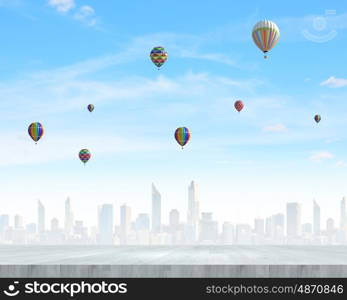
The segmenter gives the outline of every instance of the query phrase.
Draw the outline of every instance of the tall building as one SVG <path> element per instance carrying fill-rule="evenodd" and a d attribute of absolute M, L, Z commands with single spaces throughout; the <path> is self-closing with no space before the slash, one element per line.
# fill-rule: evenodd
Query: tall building
<path fill-rule="evenodd" d="M 197 184 L 193 181 L 192 181 L 188 188 L 188 224 L 197 224 L 199 220 L 200 210 L 198 198 L 197 193 Z"/>
<path fill-rule="evenodd" d="M 137 217 L 135 223 L 135 230 L 138 231 L 149 231 L 150 229 L 150 219 L 149 214 L 145 213 L 140 213 Z"/>
<path fill-rule="evenodd" d="M 51 230 L 52 232 L 56 232 L 59 231 L 59 220 L 57 218 L 53 218 L 51 221 Z"/>
<path fill-rule="evenodd" d="M 236 244 L 247 245 L 253 244 L 252 243 L 252 230 L 250 225 L 248 224 L 238 224 L 236 225 L 236 229 L 235 240 Z"/>
<path fill-rule="evenodd" d="M 335 239 L 336 230 L 335 227 L 335 223 L 333 219 L 332 218 L 328 218 L 326 224 L 326 229 L 328 241 L 328 244 L 333 244 Z"/>
<path fill-rule="evenodd" d="M 283 215 L 285 214 L 279 213 L 271 216 L 273 231 L 273 236 L 275 240 L 279 241 L 284 239 L 284 222 L 285 216 Z"/>
<path fill-rule="evenodd" d="M 272 221 L 273 223 L 272 217 L 268 217 L 266 218 L 265 229 L 265 233 L 267 237 L 272 238 L 274 234 L 273 227 Z"/>
<path fill-rule="evenodd" d="M 45 208 L 39 199 L 38 204 L 38 233 L 41 237 L 44 234 L 45 230 Z"/>
<path fill-rule="evenodd" d="M 71 235 L 73 230 L 74 218 L 74 217 L 71 206 L 71 201 L 69 196 L 65 202 L 65 207 L 64 226 L 64 231 L 67 236 Z"/>
<path fill-rule="evenodd" d="M 19 215 L 15 215 L 14 222 L 15 225 L 14 226 L 15 229 L 23 229 L 24 227 L 24 222 L 23 217 Z"/>
<path fill-rule="evenodd" d="M 152 184 L 152 232 L 157 233 L 159 233 L 161 230 L 161 195 L 153 183 Z"/>
<path fill-rule="evenodd" d="M 287 217 L 287 237 L 290 238 L 296 238 L 300 237 L 301 233 L 301 204 L 297 203 L 287 203 L 286 211 Z"/>
<path fill-rule="evenodd" d="M 333 219 L 332 218 L 328 218 L 327 221 L 326 225 L 326 229 L 328 233 L 333 233 L 335 230 L 335 223 Z"/>
<path fill-rule="evenodd" d="M 346 203 L 346 199 L 344 196 L 342 200 L 341 199 L 340 210 L 340 229 L 342 230 L 346 230 L 347 226 L 347 218 Z"/>
<path fill-rule="evenodd" d="M 202 212 L 202 217 L 200 221 L 200 233 L 199 238 L 200 242 L 207 243 L 216 242 L 218 238 L 218 222 L 212 220 L 212 213 L 208 212 Z"/>
<path fill-rule="evenodd" d="M 264 236 L 265 232 L 265 222 L 263 218 L 255 218 L 254 223 L 254 230 L 255 234 L 257 234 L 259 236 Z"/>
<path fill-rule="evenodd" d="M 314 199 L 313 204 L 313 232 L 315 236 L 320 235 L 321 231 L 321 218 L 320 207 Z"/>
<path fill-rule="evenodd" d="M 120 208 L 120 243 L 124 245 L 125 244 L 127 244 L 127 238 L 130 232 L 131 228 L 131 208 L 125 204 L 123 204 Z"/>
<path fill-rule="evenodd" d="M 233 244 L 234 240 L 234 226 L 232 223 L 228 222 L 224 222 L 223 225 L 222 234 L 222 238 L 223 244 L 228 245 Z"/>
<path fill-rule="evenodd" d="M 180 215 L 178 210 L 176 209 L 172 209 L 169 214 L 169 224 L 171 229 L 177 229 L 179 227 L 180 221 Z"/>
<path fill-rule="evenodd" d="M 5 231 L 9 226 L 9 215 L 0 215 L 0 238 L 4 235 Z"/>
<path fill-rule="evenodd" d="M 99 205 L 98 214 L 98 244 L 105 245 L 112 245 L 113 243 L 113 234 L 114 218 L 113 205 L 111 204 L 104 204 L 100 206 Z"/>

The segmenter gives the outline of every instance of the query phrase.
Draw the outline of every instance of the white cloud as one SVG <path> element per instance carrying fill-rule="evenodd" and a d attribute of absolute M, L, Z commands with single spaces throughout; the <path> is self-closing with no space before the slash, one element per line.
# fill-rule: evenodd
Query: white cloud
<path fill-rule="evenodd" d="M 59 12 L 62 13 L 66 13 L 73 9 L 75 7 L 75 3 L 74 0 L 49 0 L 48 4 L 53 7 Z"/>
<path fill-rule="evenodd" d="M 323 86 L 327 86 L 331 88 L 339 88 L 347 86 L 347 79 L 341 78 L 337 78 L 333 76 L 331 76 L 326 80 L 320 83 L 322 84 L 319 85 Z"/>
<path fill-rule="evenodd" d="M 81 7 L 80 8 L 76 14 L 74 15 L 74 19 L 75 19 L 89 26 L 93 26 L 96 25 L 97 19 L 96 21 L 95 14 L 95 10 L 90 6 L 85 5 Z"/>
<path fill-rule="evenodd" d="M 274 125 L 270 125 L 263 128 L 263 131 L 268 132 L 282 132 L 287 130 L 287 128 L 282 124 L 276 124 Z"/>
<path fill-rule="evenodd" d="M 8 133 L 2 136 L 8 141 L 8 147 L 4 147 L 0 148 L 0 166 L 13 165 L 21 165 L 47 163 L 53 161 L 58 161 L 78 159 L 78 153 L 81 149 L 86 147 L 86 140 L 81 134 L 73 133 L 65 134 L 61 132 L 46 130 L 42 138 L 36 145 L 27 134 Z M 101 157 L 107 154 L 114 153 L 124 153 L 141 151 L 146 152 L 160 151 L 168 147 L 158 141 L 146 139 L 139 137 L 132 137 L 117 135 L 109 133 L 101 134 L 97 134 L 93 133 L 88 135 L 88 144 L 87 148 L 91 151 L 92 157 L 98 156 Z"/>
<path fill-rule="evenodd" d="M 334 157 L 330 152 L 322 151 L 321 152 L 317 152 L 315 153 L 310 156 L 310 160 L 314 161 L 315 162 L 319 162 L 323 160 L 332 159 Z"/>
<path fill-rule="evenodd" d="M 335 167 L 347 167 L 347 162 L 343 160 L 338 160 L 340 161 L 337 161 L 335 165 L 337 166 Z"/>

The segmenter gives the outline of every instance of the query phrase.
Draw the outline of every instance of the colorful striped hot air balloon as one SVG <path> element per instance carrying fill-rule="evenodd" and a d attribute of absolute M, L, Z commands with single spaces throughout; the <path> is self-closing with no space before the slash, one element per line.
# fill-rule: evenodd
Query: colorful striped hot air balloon
<path fill-rule="evenodd" d="M 150 54 L 150 57 L 153 63 L 160 69 L 160 67 L 164 64 L 168 57 L 168 53 L 165 51 L 164 47 L 158 46 L 153 48 Z"/>
<path fill-rule="evenodd" d="M 317 114 L 317 115 L 314 116 L 314 121 L 315 119 L 316 123 L 319 123 L 321 120 L 321 116 Z"/>
<path fill-rule="evenodd" d="M 93 104 L 89 104 L 87 107 L 90 113 L 91 112 L 94 110 L 94 105 Z"/>
<path fill-rule="evenodd" d="M 81 151 L 80 149 L 79 156 L 80 160 L 85 164 L 88 162 L 91 157 L 91 154 L 89 150 L 87 149 L 82 149 Z"/>
<path fill-rule="evenodd" d="M 274 22 L 267 20 L 262 20 L 264 21 L 260 21 L 253 27 L 252 36 L 254 42 L 261 51 L 265 54 L 263 58 L 267 58 L 267 57 L 266 53 L 272 49 L 276 44 L 278 41 L 280 36 L 280 32 L 278 27 Z"/>
<path fill-rule="evenodd" d="M 242 101 L 241 100 L 237 100 L 234 104 L 235 109 L 239 112 L 243 109 L 244 105 Z"/>
<path fill-rule="evenodd" d="M 33 122 L 35 123 L 31 123 L 28 128 L 28 132 L 30 136 L 35 142 L 36 145 L 37 143 L 43 135 L 44 131 L 44 129 L 41 123 L 37 122 Z"/>
<path fill-rule="evenodd" d="M 182 146 L 182 149 L 188 142 L 190 138 L 190 133 L 188 128 L 184 127 L 180 127 L 176 129 L 175 134 L 175 138 L 178 144 Z"/>

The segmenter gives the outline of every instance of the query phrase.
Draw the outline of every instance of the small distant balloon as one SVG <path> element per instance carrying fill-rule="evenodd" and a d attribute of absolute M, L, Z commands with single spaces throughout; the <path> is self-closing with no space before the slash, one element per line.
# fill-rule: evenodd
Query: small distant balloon
<path fill-rule="evenodd" d="M 244 105 L 242 101 L 241 100 L 237 100 L 234 104 L 235 109 L 239 112 L 244 108 Z"/>
<path fill-rule="evenodd" d="M 321 120 L 321 116 L 317 114 L 317 115 L 314 116 L 314 121 L 315 119 L 316 123 L 319 123 Z"/>
<path fill-rule="evenodd" d="M 44 133 L 44 129 L 41 123 L 37 122 L 33 122 L 35 123 L 31 123 L 28 128 L 28 132 L 31 138 L 37 143 L 43 135 Z"/>
<path fill-rule="evenodd" d="M 264 54 L 264 58 L 267 58 L 267 52 L 271 50 L 277 43 L 279 39 L 280 35 L 280 32 L 278 27 L 274 22 L 267 20 L 262 20 L 257 23 L 253 28 L 252 32 L 252 36 L 253 40 L 256 45 Z"/>
<path fill-rule="evenodd" d="M 153 48 L 150 54 L 150 57 L 152 61 L 158 68 L 159 69 L 166 61 L 168 57 L 168 53 L 165 51 L 164 47 L 158 46 Z"/>
<path fill-rule="evenodd" d="M 85 164 L 88 162 L 91 157 L 91 154 L 89 150 L 87 149 L 82 149 L 79 153 L 79 157 L 81 161 Z"/>
<path fill-rule="evenodd" d="M 90 113 L 91 112 L 94 110 L 94 105 L 93 104 L 89 104 L 87 107 Z"/>
<path fill-rule="evenodd" d="M 182 149 L 188 142 L 190 138 L 190 132 L 188 128 L 184 127 L 180 127 L 176 129 L 175 134 L 175 138 L 178 144 L 182 146 Z"/>

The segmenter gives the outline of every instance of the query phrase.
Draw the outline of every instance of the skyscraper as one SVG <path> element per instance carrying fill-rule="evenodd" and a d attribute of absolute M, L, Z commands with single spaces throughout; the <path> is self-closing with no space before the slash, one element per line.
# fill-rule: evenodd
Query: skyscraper
<path fill-rule="evenodd" d="M 273 233 L 273 238 L 278 241 L 282 241 L 284 238 L 284 218 L 285 220 L 284 214 L 280 213 L 278 213 L 271 216 L 272 229 Z"/>
<path fill-rule="evenodd" d="M 169 224 L 171 229 L 177 229 L 180 223 L 180 215 L 178 210 L 177 209 L 173 209 L 170 211 L 169 218 Z"/>
<path fill-rule="evenodd" d="M 210 212 L 202 212 L 202 217 L 200 221 L 200 231 L 199 238 L 200 242 L 207 243 L 216 242 L 218 237 L 218 222 L 214 221 L 213 222 L 212 213 Z"/>
<path fill-rule="evenodd" d="M 234 240 L 234 226 L 232 223 L 228 222 L 224 222 L 223 225 L 222 234 L 222 238 L 223 244 L 228 245 L 233 244 Z"/>
<path fill-rule="evenodd" d="M 197 184 L 193 181 L 192 181 L 188 188 L 188 224 L 197 224 L 199 219 L 200 211 L 199 203 L 197 195 Z"/>
<path fill-rule="evenodd" d="M 265 222 L 263 218 L 255 218 L 254 223 L 254 232 L 259 236 L 263 236 L 265 232 Z"/>
<path fill-rule="evenodd" d="M 346 230 L 347 226 L 347 218 L 346 203 L 346 199 L 344 196 L 341 201 L 340 210 L 341 208 L 340 215 L 340 229 L 342 230 Z"/>
<path fill-rule="evenodd" d="M 159 233 L 161 230 L 161 195 L 152 182 L 152 232 L 157 233 Z"/>
<path fill-rule="evenodd" d="M 290 238 L 298 238 L 301 234 L 301 204 L 297 203 L 287 203 L 286 213 L 287 215 L 287 237 Z"/>
<path fill-rule="evenodd" d="M 23 229 L 24 227 L 24 222 L 23 217 L 19 215 L 15 215 L 14 221 L 15 227 L 14 225 L 15 229 Z"/>
<path fill-rule="evenodd" d="M 145 213 L 140 213 L 137 217 L 135 223 L 135 230 L 138 231 L 149 231 L 150 229 L 150 219 L 149 214 Z"/>
<path fill-rule="evenodd" d="M 39 199 L 38 204 L 38 233 L 41 237 L 45 231 L 45 208 Z"/>
<path fill-rule="evenodd" d="M 51 221 L 51 232 L 55 232 L 59 231 L 59 220 L 57 218 L 53 218 Z"/>
<path fill-rule="evenodd" d="M 120 243 L 123 244 L 127 244 L 127 236 L 129 235 L 131 228 L 131 208 L 125 204 L 123 204 L 120 208 Z"/>
<path fill-rule="evenodd" d="M 64 231 L 67 236 L 69 236 L 72 232 L 73 228 L 74 218 L 71 206 L 71 202 L 70 198 L 66 198 L 68 199 L 65 202 L 65 209 L 64 226 Z"/>
<path fill-rule="evenodd" d="M 102 245 L 109 245 L 113 244 L 113 234 L 114 218 L 113 205 L 111 204 L 104 204 L 100 206 L 99 205 L 98 214 L 98 243 Z"/>
<path fill-rule="evenodd" d="M 6 229 L 9 227 L 9 215 L 0 215 L 0 240 L 4 238 Z"/>
<path fill-rule="evenodd" d="M 321 221 L 320 207 L 314 199 L 313 204 L 313 232 L 315 236 L 320 235 L 321 229 L 320 223 Z"/>

